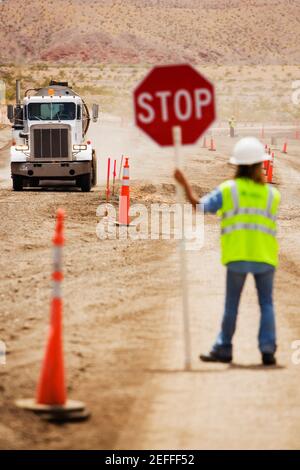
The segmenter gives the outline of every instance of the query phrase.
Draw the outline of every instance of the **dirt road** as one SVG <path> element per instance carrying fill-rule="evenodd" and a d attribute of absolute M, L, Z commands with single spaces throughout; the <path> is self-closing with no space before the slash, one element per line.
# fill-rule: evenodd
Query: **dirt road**
<path fill-rule="evenodd" d="M 218 330 L 223 306 L 224 270 L 219 264 L 218 225 L 215 217 L 207 216 L 205 230 L 205 246 L 200 252 L 188 252 L 193 358 L 193 372 L 183 372 L 181 311 L 176 242 L 165 240 L 100 240 L 96 237 L 97 207 L 104 197 L 103 186 L 87 194 L 74 190 L 27 190 L 22 193 L 13 193 L 10 188 L 7 149 L 0 154 L 2 168 L 0 176 L 1 255 L 0 286 L 1 311 L 0 338 L 8 347 L 7 365 L 0 365 L 0 449 L 139 448 L 237 448 L 300 448 L 300 426 L 299 367 L 291 362 L 291 342 L 300 338 L 300 320 L 298 312 L 300 249 L 298 241 L 300 233 L 300 176 L 299 145 L 291 144 L 288 156 L 276 153 L 275 181 L 282 193 L 280 220 L 281 263 L 276 285 L 277 321 L 279 337 L 278 366 L 267 370 L 261 367 L 256 343 L 258 315 L 253 282 L 249 279 L 244 293 L 235 343 L 235 363 L 231 366 L 202 364 L 197 360 L 198 353 L 208 350 Z M 54 223 L 55 208 L 63 206 L 67 213 L 66 232 L 64 298 L 65 349 L 69 397 L 86 401 L 93 417 L 84 423 L 61 426 L 43 423 L 39 418 L 16 409 L 13 403 L 16 398 L 33 396 L 45 343 L 49 311 L 51 260 L 50 241 Z M 91 137 L 96 143 L 100 163 L 99 172 L 104 176 L 105 156 L 118 157 L 122 153 L 131 155 L 132 203 L 173 202 L 172 159 L 169 152 L 161 151 L 132 129 L 111 125 L 91 129 Z M 217 153 L 199 147 L 186 150 L 187 171 L 199 193 L 203 194 L 232 174 L 226 162 L 232 143 L 225 135 L 217 140 Z"/>

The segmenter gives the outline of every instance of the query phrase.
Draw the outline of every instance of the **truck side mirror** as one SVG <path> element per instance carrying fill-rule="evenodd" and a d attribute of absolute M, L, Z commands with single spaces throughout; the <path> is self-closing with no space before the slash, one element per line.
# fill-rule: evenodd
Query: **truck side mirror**
<path fill-rule="evenodd" d="M 13 123 L 14 117 L 14 106 L 12 104 L 8 104 L 10 105 L 7 105 L 7 117 L 11 123 L 12 121 Z"/>
<path fill-rule="evenodd" d="M 93 122 L 97 122 L 99 114 L 99 105 L 97 104 L 93 104 L 92 107 L 92 116 Z"/>

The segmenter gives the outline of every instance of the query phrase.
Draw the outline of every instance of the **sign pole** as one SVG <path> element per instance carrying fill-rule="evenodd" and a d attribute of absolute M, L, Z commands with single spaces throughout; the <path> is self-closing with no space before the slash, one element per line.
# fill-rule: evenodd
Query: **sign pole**
<path fill-rule="evenodd" d="M 185 370 L 191 370 L 191 354 L 190 333 L 189 310 L 189 303 L 187 275 L 187 263 L 185 241 L 184 212 L 184 195 L 182 187 L 176 182 L 176 187 L 177 203 L 181 203 L 182 213 L 182 237 L 179 242 L 180 262 L 180 270 L 182 290 L 183 325 L 185 359 L 184 357 Z M 174 150 L 174 156 L 175 168 L 181 169 L 181 152 L 182 134 L 182 130 L 180 126 L 172 127 L 172 131 Z"/>

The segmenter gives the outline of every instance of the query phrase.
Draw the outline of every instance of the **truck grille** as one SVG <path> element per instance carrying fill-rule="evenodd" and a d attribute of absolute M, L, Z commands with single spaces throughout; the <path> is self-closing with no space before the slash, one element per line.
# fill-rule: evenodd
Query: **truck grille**
<path fill-rule="evenodd" d="M 69 155 L 69 151 L 68 128 L 35 128 L 33 131 L 34 155 L 34 158 L 68 159 Z"/>

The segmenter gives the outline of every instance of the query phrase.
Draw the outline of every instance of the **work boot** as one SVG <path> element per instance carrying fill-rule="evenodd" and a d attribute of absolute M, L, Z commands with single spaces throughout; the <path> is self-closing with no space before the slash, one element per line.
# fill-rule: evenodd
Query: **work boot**
<path fill-rule="evenodd" d="M 262 359 L 263 365 L 268 366 L 276 365 L 276 359 L 274 355 L 274 353 L 262 353 Z"/>
<path fill-rule="evenodd" d="M 204 362 L 215 362 L 228 363 L 232 362 L 232 356 L 224 356 L 219 353 L 215 352 L 216 351 L 212 351 L 208 354 L 201 354 L 199 357 L 200 360 Z"/>

